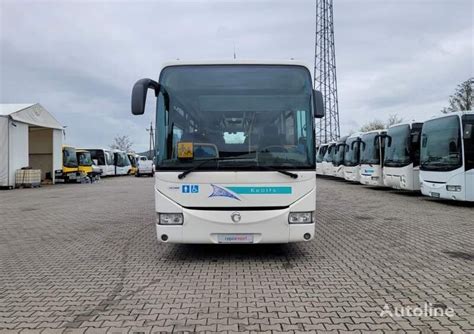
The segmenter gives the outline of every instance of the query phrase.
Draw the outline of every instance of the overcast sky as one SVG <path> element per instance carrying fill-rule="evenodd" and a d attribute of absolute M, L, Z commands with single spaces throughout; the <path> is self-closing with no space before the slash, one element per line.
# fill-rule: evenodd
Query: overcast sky
<path fill-rule="evenodd" d="M 132 116 L 130 112 L 130 93 L 135 80 L 144 77 L 157 78 L 161 63 L 176 59 L 232 59 L 234 42 L 239 59 L 284 59 L 293 58 L 304 61 L 312 68 L 314 64 L 315 1 L 77 1 L 18 1 L 0 0 L 0 70 L 0 103 L 41 103 L 66 127 L 66 143 L 80 147 L 108 146 L 116 135 L 127 134 L 132 138 L 136 152 L 149 148 L 146 127 L 154 117 L 152 106 L 144 116 Z M 341 134 L 359 128 L 364 122 L 377 118 L 384 120 L 391 114 L 397 113 L 406 120 L 422 120 L 436 113 L 444 106 L 458 84 L 473 75 L 474 0 L 335 0 L 334 11 L 337 67 Z"/>

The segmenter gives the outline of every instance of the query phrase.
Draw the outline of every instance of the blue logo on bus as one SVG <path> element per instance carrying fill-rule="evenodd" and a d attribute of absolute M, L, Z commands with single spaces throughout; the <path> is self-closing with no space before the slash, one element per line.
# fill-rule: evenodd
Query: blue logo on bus
<path fill-rule="evenodd" d="M 233 193 L 224 188 L 211 184 L 211 185 L 213 188 L 212 193 L 207 197 L 225 197 L 235 199 L 240 201 L 240 199 Z"/>
<path fill-rule="evenodd" d="M 181 190 L 182 193 L 199 193 L 199 185 L 195 185 L 191 184 L 192 185 L 182 185 Z"/>

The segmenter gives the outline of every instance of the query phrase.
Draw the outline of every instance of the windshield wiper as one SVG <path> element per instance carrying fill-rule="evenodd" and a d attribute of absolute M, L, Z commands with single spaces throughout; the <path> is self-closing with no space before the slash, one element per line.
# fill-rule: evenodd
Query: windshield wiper
<path fill-rule="evenodd" d="M 249 158 L 210 158 L 212 159 L 207 159 L 195 166 L 190 168 L 183 172 L 178 175 L 178 178 L 181 179 L 185 178 L 187 175 L 198 169 L 206 164 L 210 161 L 226 161 L 245 160 L 249 160 Z M 266 170 L 270 171 L 274 171 L 285 175 L 295 179 L 298 178 L 298 174 L 297 174 L 284 170 L 267 166 L 257 164 L 255 167 Z"/>
<path fill-rule="evenodd" d="M 294 179 L 296 179 L 298 178 L 298 174 L 294 173 L 284 170 L 267 166 L 263 165 L 257 165 L 257 168 L 259 168 L 270 171 L 274 171 L 285 175 L 290 177 Z"/>
<path fill-rule="evenodd" d="M 178 177 L 179 179 L 183 179 L 185 177 L 189 174 L 198 169 L 206 164 L 211 161 L 217 161 L 242 160 L 249 160 L 249 158 L 235 158 L 229 157 L 231 158 L 226 158 L 220 157 L 222 158 L 215 157 L 217 158 L 213 158 L 207 159 L 198 164 L 197 165 L 190 168 L 179 174 Z"/>

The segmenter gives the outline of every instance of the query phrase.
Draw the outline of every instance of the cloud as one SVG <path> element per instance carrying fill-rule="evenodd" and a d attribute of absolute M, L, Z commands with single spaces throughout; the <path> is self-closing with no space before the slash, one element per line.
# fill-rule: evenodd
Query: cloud
<path fill-rule="evenodd" d="M 243 59 L 299 59 L 313 67 L 315 11 L 314 1 L 167 1 L 112 2 L 70 1 L 56 2 L 4 1 L 0 1 L 0 103 L 40 102 L 67 127 L 67 143 L 79 146 L 107 146 L 117 134 L 129 134 L 138 151 L 148 149 L 148 133 L 144 130 L 154 118 L 153 97 L 150 93 L 145 116 L 133 117 L 129 110 L 131 88 L 136 80 L 143 77 L 157 78 L 162 63 L 178 58 L 185 60 L 232 59 L 235 44 L 237 57 Z M 458 83 L 472 75 L 473 4 L 470 0 L 434 1 L 404 1 L 345 0 L 335 2 L 335 27 L 340 110 L 342 133 L 358 127 L 374 117 L 384 119 L 392 112 L 407 118 L 423 119 L 442 108 Z"/>

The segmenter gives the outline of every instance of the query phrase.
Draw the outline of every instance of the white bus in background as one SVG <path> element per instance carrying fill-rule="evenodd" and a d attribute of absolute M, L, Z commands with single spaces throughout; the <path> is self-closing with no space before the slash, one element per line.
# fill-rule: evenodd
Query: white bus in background
<path fill-rule="evenodd" d="M 84 149 L 90 152 L 91 158 L 96 166 L 102 171 L 101 177 L 107 176 L 111 176 L 115 175 L 115 170 L 114 155 L 111 150 L 103 149 Z"/>
<path fill-rule="evenodd" d="M 340 138 L 336 143 L 335 151 L 333 161 L 333 175 L 336 177 L 340 178 L 344 178 L 344 161 L 346 142 L 347 136 Z"/>
<path fill-rule="evenodd" d="M 361 137 L 364 133 L 359 132 L 351 135 L 347 138 L 345 147 L 344 164 L 344 176 L 345 180 L 355 182 L 360 182 L 360 155 Z"/>
<path fill-rule="evenodd" d="M 332 141 L 334 142 L 330 142 L 327 144 L 327 148 L 321 165 L 322 167 L 322 174 L 325 175 L 330 176 L 334 176 L 334 173 L 335 169 L 333 163 L 336 147 L 336 142 Z"/>
<path fill-rule="evenodd" d="M 143 115 L 147 90 L 152 88 L 157 96 L 156 119 L 156 146 L 160 153 L 156 161 L 155 176 L 155 199 L 157 236 L 162 242 L 181 243 L 281 243 L 311 240 L 315 235 L 316 195 L 314 117 L 324 117 L 324 107 L 321 93 L 313 90 L 310 68 L 296 62 L 251 62 L 231 60 L 222 62 L 191 63 L 177 62 L 167 65 L 161 70 L 158 82 L 148 79 L 140 79 L 132 90 L 132 114 Z"/>
<path fill-rule="evenodd" d="M 373 130 L 363 134 L 361 138 L 360 176 L 360 183 L 365 185 L 378 186 L 384 186 L 383 179 L 384 144 L 384 139 L 386 132 L 385 130 Z"/>
<path fill-rule="evenodd" d="M 115 174 L 117 176 L 123 175 L 127 175 L 130 173 L 131 169 L 132 168 L 131 163 L 126 152 L 119 150 L 112 150 L 114 156 Z"/>
<path fill-rule="evenodd" d="M 384 185 L 392 188 L 412 191 L 416 191 L 420 190 L 419 172 L 420 156 L 420 139 L 423 123 L 417 122 L 411 123 L 404 123 L 391 126 L 387 129 L 385 144 L 383 174 Z"/>
<path fill-rule="evenodd" d="M 423 126 L 421 140 L 420 178 L 421 186 L 421 190 L 423 194 L 431 197 L 463 201 L 474 201 L 474 138 L 473 134 L 474 122 L 474 111 L 465 111 L 446 114 L 426 121 Z"/>
<path fill-rule="evenodd" d="M 316 160 L 316 174 L 321 175 L 323 175 L 323 162 L 324 156 L 328 147 L 328 145 L 326 144 L 321 144 L 318 149 L 317 151 Z"/>

